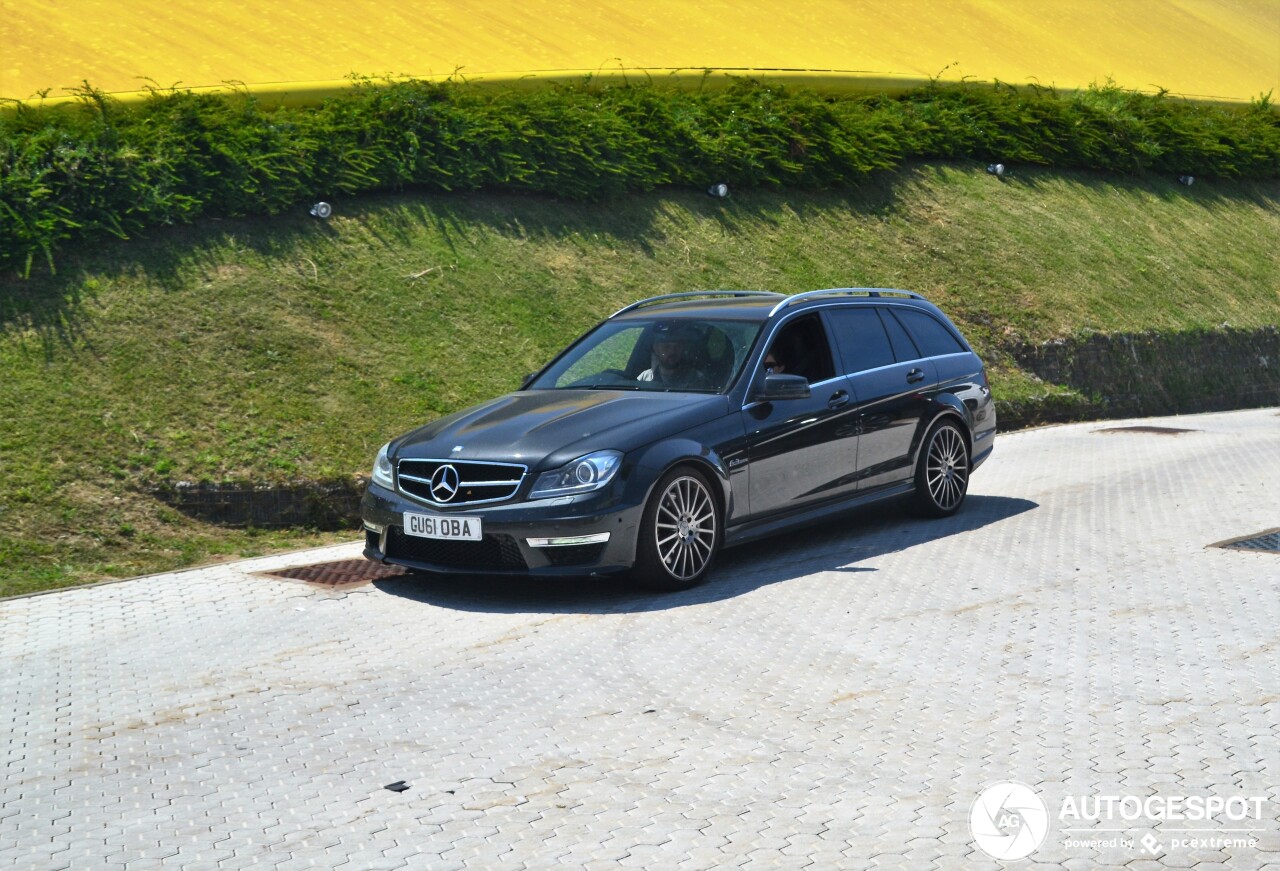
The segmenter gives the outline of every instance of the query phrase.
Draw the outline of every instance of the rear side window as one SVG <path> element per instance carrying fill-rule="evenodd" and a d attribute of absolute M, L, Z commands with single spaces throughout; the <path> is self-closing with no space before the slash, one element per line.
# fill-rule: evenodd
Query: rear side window
<path fill-rule="evenodd" d="M 897 362 L 904 362 L 918 359 L 923 356 L 905 330 L 895 317 L 892 312 L 886 309 L 878 309 L 889 337 Z"/>
<path fill-rule="evenodd" d="M 837 345 L 844 364 L 844 372 L 851 374 L 893 364 L 896 360 L 884 327 L 874 308 L 868 307 L 832 309 L 828 311 Z"/>
<path fill-rule="evenodd" d="M 929 357 L 968 352 L 955 336 L 935 318 L 924 312 L 907 309 L 900 309 L 895 313 L 901 320 L 924 355 Z"/>

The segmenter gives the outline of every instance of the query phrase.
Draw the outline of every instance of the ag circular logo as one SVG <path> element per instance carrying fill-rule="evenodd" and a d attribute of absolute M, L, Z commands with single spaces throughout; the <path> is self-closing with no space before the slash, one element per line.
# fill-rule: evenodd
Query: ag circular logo
<path fill-rule="evenodd" d="M 1049 829 L 1049 815 L 1044 803 L 1035 792 L 1025 785 L 1015 782 L 1000 782 L 984 789 L 973 803 L 969 817 L 970 832 L 978 847 L 995 859 L 1009 861 L 1021 859 L 1033 852 L 1043 843 Z"/>

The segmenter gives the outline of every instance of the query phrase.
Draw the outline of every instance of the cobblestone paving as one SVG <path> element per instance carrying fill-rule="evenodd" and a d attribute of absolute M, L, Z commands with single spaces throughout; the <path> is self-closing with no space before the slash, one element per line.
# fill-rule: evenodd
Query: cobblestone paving
<path fill-rule="evenodd" d="M 1009 779 L 1029 785 L 1047 804 L 1052 825 L 1041 847 L 1013 868 L 1280 868 L 1280 555 L 1207 548 L 1207 544 L 1280 526 L 1280 418 L 1273 409 L 1165 419 L 1190 433 L 1098 432 L 1104 425 L 1075 425 L 1001 436 L 959 516 L 924 522 L 887 509 L 727 553 L 708 586 L 684 594 L 640 594 L 617 583 L 391 579 L 342 593 L 249 573 L 357 555 L 356 544 L 0 602 L 0 869 L 427 868 L 1001 868 L 972 842 L 969 809 L 984 786 Z M 1058 810 L 1066 796 L 1265 796 L 1260 820 L 1199 826 L 1253 828 L 1224 848 L 1178 847 L 1195 823 L 1124 823 L 1125 831 L 1092 838 L 1155 836 L 1154 846 L 1071 846 Z"/>

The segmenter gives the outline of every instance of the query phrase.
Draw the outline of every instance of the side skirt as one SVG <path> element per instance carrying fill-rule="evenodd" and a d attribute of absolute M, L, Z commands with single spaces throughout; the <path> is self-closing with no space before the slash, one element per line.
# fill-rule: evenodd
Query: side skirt
<path fill-rule="evenodd" d="M 800 510 L 795 512 L 742 523 L 726 529 L 723 547 L 730 547 L 776 534 L 792 528 L 831 518 L 846 512 L 878 502 L 908 495 L 914 491 L 914 481 L 908 480 L 834 502 Z"/>

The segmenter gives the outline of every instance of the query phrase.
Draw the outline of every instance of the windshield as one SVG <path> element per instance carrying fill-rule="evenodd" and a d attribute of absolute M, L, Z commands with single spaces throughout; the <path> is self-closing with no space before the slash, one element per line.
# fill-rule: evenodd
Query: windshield
<path fill-rule="evenodd" d="M 728 389 L 741 369 L 761 329 L 761 322 L 740 320 L 655 318 L 650 320 L 607 321 L 585 337 L 529 385 L 530 389 L 616 389 L 721 393 Z"/>

